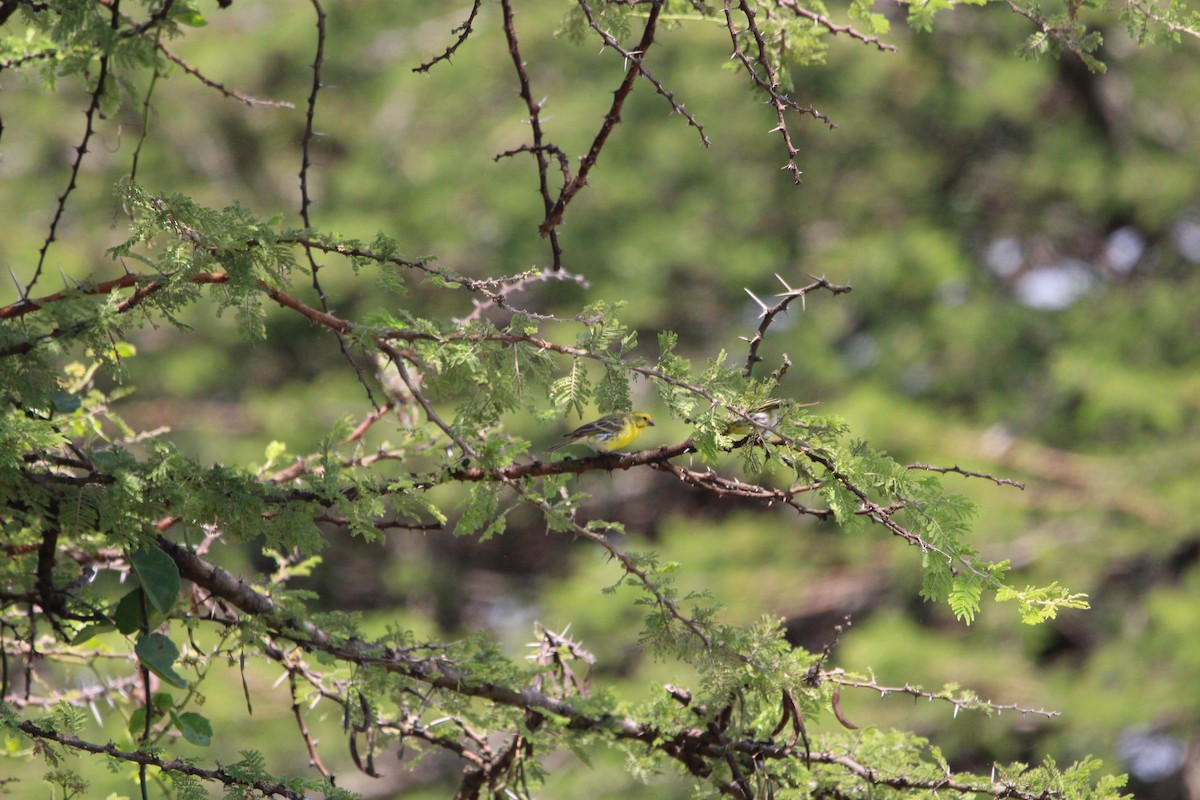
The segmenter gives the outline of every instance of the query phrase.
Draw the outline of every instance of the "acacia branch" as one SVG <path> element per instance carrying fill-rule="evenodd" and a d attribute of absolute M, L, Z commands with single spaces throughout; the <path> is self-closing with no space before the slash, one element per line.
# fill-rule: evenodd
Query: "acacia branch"
<path fill-rule="evenodd" d="M 781 300 L 770 307 L 746 288 L 747 293 L 761 309 L 759 317 L 761 321 L 754 335 L 749 338 L 742 339 L 750 344 L 742 375 L 749 379 L 755 364 L 762 361 L 758 351 L 765 337 L 766 332 L 777 316 L 785 312 L 793 301 L 799 299 L 804 309 L 806 295 L 823 288 L 835 295 L 852 292 L 852 287 L 848 285 L 836 285 L 829 282 L 826 278 L 813 276 L 815 282 L 794 290 L 777 272 L 775 276 L 784 287 L 785 291 L 777 295 Z"/>
<path fill-rule="evenodd" d="M 1150 10 L 1150 8 L 1137 0 L 1126 0 L 1129 6 L 1141 13 L 1144 17 L 1161 25 L 1169 31 L 1173 33 L 1182 33 L 1195 38 L 1200 38 L 1200 30 L 1173 22 L 1159 14 Z M 1192 20 L 1196 20 L 1195 15 Z"/>
<path fill-rule="evenodd" d="M 501 0 L 503 15 L 503 27 L 509 51 L 518 80 L 519 94 L 526 106 L 531 130 L 532 144 L 528 151 L 534 155 L 538 171 L 539 192 L 543 202 L 544 213 L 550 215 L 553 204 L 549 183 L 549 164 L 546 157 L 549 145 L 545 142 L 540 115 L 542 103 L 534 101 L 515 26 L 514 13 L 511 0 Z M 551 269 L 558 270 L 563 268 L 562 251 L 556 230 L 542 231 L 549 240 L 552 258 Z M 563 169 L 565 182 L 567 169 L 564 163 Z"/>
<path fill-rule="evenodd" d="M 577 193 L 586 185 L 588 177 L 610 135 L 620 121 L 620 115 L 625 102 L 632 91 L 637 76 L 642 73 L 641 63 L 653 42 L 663 2 L 654 2 L 647 17 L 640 42 L 629 52 L 629 62 L 624 79 L 614 94 L 614 99 L 588 152 L 582 159 L 578 172 L 570 182 L 564 186 L 539 228 L 543 236 L 551 236 L 562 221 L 564 210 Z M 586 5 L 586 0 L 580 0 L 582 5 Z"/>
<path fill-rule="evenodd" d="M 686 109 L 684 105 L 676 100 L 674 94 L 666 89 L 664 85 L 652 75 L 642 62 L 641 54 L 626 50 L 610 32 L 602 28 L 593 13 L 587 0 L 580 0 L 579 4 L 585 15 L 589 25 L 601 38 L 605 46 L 619 53 L 629 65 L 636 67 L 640 75 L 655 87 L 656 91 L 668 101 L 674 111 L 684 117 L 690 126 L 696 128 L 704 146 L 709 147 L 711 143 L 706 134 L 703 125 Z"/>
<path fill-rule="evenodd" d="M 412 330 L 388 330 L 375 335 L 375 343 L 395 361 L 408 388 L 425 410 L 429 419 L 447 434 L 465 456 L 473 456 L 474 451 L 470 444 L 439 417 L 429 401 L 420 394 L 404 371 L 403 362 L 412 359 L 411 354 L 396 349 L 389 343 L 394 340 L 445 342 L 491 342 L 510 345 L 527 344 L 542 350 L 599 361 L 609 359 L 607 355 L 582 348 L 558 344 L 540 337 L 522 333 L 437 334 Z M 871 500 L 866 491 L 849 476 L 838 468 L 831 455 L 784 436 L 772 426 L 761 426 L 764 430 L 777 436 L 780 442 L 824 468 L 832 478 L 856 497 L 861 505 L 858 511 L 893 534 L 926 552 L 936 553 L 950 564 L 959 563 L 994 586 L 999 585 L 997 579 L 977 567 L 966 557 L 950 553 L 896 521 L 894 512 L 909 505 L 902 498 L 898 504 L 882 505 Z M 314 308 L 260 280 L 258 286 L 280 305 L 298 312 L 313 322 L 340 334 L 350 334 L 358 328 L 355 324 Z M 793 290 L 780 278 L 787 289 L 780 303 L 765 309 L 760 332 L 794 299 L 802 298 L 810 291 L 823 288 L 836 294 L 849 291 L 849 287 L 837 287 L 821 277 L 814 285 Z M 707 400 L 715 406 L 728 407 L 706 388 L 674 378 L 650 367 L 630 366 L 631 371 L 649 378 L 676 386 Z M 605 460 L 604 469 L 626 469 L 654 459 L 644 453 L 631 456 L 605 454 L 598 457 Z M 508 482 L 517 477 L 503 471 L 491 470 L 480 474 L 480 478 Z M 515 469 L 545 470 L 548 475 L 565 469 L 560 461 L 544 466 L 535 464 Z M 688 452 L 692 447 L 691 441 L 676 446 L 678 455 Z M 456 475 L 473 475 L 472 468 L 452 471 Z M 663 460 L 673 448 L 661 448 L 658 460 Z"/>
<path fill-rule="evenodd" d="M 883 42 L 876 36 L 863 34 L 849 25 L 839 25 L 833 22 L 829 17 L 812 11 L 799 5 L 796 0 L 776 0 L 780 6 L 790 10 L 797 16 L 810 20 L 820 25 L 834 35 L 842 34 L 868 45 L 874 45 L 879 51 L 897 52 L 897 46 Z"/>
<path fill-rule="evenodd" d="M 449 62 L 454 53 L 462 46 L 473 31 L 473 25 L 481 6 L 481 0 L 473 0 L 473 5 L 465 22 L 451 30 L 451 34 L 458 34 L 457 40 L 447 47 L 445 51 L 430 60 L 419 65 L 411 70 L 414 72 L 427 74 L 433 66 L 442 61 Z"/>
<path fill-rule="evenodd" d="M 21 293 L 21 297 L 27 297 L 40 278 L 48 250 L 56 238 L 57 229 L 65 211 L 67 200 L 76 187 L 83 159 L 88 151 L 88 145 L 95 132 L 95 118 L 100 109 L 101 98 L 105 91 L 109 73 L 110 55 L 106 52 L 99 58 L 99 69 L 95 87 L 90 94 L 89 103 L 84 113 L 86 121 L 85 130 L 79 145 L 75 147 L 76 154 L 70 169 L 70 177 L 67 186 L 57 199 L 55 213 L 50 224 L 47 236 L 39 251 L 38 259 L 34 273 L 30 280 Z M 119 12 L 114 1 L 112 8 L 111 27 L 115 30 L 119 23 Z"/>
<path fill-rule="evenodd" d="M 928 465 L 918 462 L 905 465 L 905 469 L 936 472 L 941 474 L 956 473 L 965 477 L 986 479 L 1000 485 L 1010 485 L 1022 490 L 1026 488 L 1025 484 L 1017 480 L 996 476 L 991 474 L 968 470 L 962 468 L 956 465 L 951 467 L 943 467 Z"/>
<path fill-rule="evenodd" d="M 955 715 L 960 710 L 985 709 L 1000 712 L 1008 710 L 1024 715 L 1033 715 L 1051 718 L 1061 716 L 1061 712 L 1051 710 L 1027 708 L 1014 704 L 1002 704 L 981 700 L 975 697 L 956 697 L 948 692 L 931 692 L 909 684 L 901 686 L 889 686 L 880 684 L 874 681 L 865 681 L 848 678 L 843 670 L 836 669 L 827 672 L 823 671 L 819 673 L 820 680 L 829 682 L 842 686 L 869 690 L 876 693 L 882 698 L 890 694 L 905 695 L 930 701 L 943 701 L 953 706 Z"/>
<path fill-rule="evenodd" d="M 160 42 L 156 41 L 155 46 L 169 60 L 176 64 L 188 74 L 199 80 L 202 84 L 217 91 L 225 97 L 239 102 L 251 107 L 259 106 L 294 109 L 294 104 L 290 102 L 269 100 L 253 97 L 228 88 L 223 84 L 208 77 Z"/>
<path fill-rule="evenodd" d="M 788 154 L 788 161 L 783 168 L 791 173 L 795 184 L 803 182 L 797 159 L 799 152 L 792 139 L 786 116 L 787 109 L 810 116 L 823 122 L 831 128 L 837 127 L 828 116 L 809 106 L 804 106 L 791 99 L 783 90 L 779 81 L 778 72 L 769 55 L 769 47 L 756 20 L 757 13 L 747 0 L 739 0 L 738 9 L 745 22 L 745 28 L 740 31 L 735 21 L 731 0 L 725 0 L 724 5 L 725 26 L 731 38 L 733 58 L 739 62 L 754 84 L 767 93 L 769 103 L 776 112 L 777 126 L 771 131 L 780 133 Z M 740 40 L 747 32 L 755 45 L 755 52 L 753 56 L 747 54 Z"/>
<path fill-rule="evenodd" d="M 549 720 L 556 720 L 566 730 L 590 732 L 620 740 L 638 741 L 676 760 L 696 777 L 711 779 L 713 762 L 724 762 L 732 751 L 746 758 L 746 764 L 758 765 L 770 760 L 803 759 L 813 763 L 839 767 L 872 785 L 903 789 L 945 790 L 1021 800 L 1055 800 L 1063 795 L 1055 791 L 1029 792 L 1001 783 L 969 782 L 947 777 L 924 781 L 890 773 L 861 763 L 850 755 L 829 750 L 809 753 L 762 738 L 729 740 L 714 735 L 709 729 L 687 728 L 669 730 L 628 717 L 590 715 L 566 700 L 552 697 L 531 686 L 515 688 L 476 678 L 445 657 L 417 657 L 411 649 L 399 649 L 366 643 L 361 640 L 336 638 L 309 621 L 288 620 L 273 601 L 214 565 L 160 535 L 158 543 L 180 568 L 181 575 L 273 628 L 277 636 L 289 639 L 307 651 L 320 651 L 348 664 L 382 669 L 460 697 L 472 697 L 499 705 L 537 713 Z"/>

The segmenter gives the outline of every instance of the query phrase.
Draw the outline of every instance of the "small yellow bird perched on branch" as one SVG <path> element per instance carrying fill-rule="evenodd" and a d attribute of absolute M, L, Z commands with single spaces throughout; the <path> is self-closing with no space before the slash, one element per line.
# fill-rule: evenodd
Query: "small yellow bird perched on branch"
<path fill-rule="evenodd" d="M 547 449 L 548 453 L 570 445 L 584 444 L 599 452 L 609 452 L 625 448 L 639 438 L 645 429 L 654 425 L 650 414 L 642 412 L 625 412 L 605 416 L 582 425 L 564 436 L 566 440 Z"/>

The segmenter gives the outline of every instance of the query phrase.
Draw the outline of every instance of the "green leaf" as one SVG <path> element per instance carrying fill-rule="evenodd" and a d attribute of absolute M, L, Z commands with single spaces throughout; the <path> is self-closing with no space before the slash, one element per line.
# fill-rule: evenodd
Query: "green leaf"
<path fill-rule="evenodd" d="M 955 577 L 948 600 L 950 606 L 956 617 L 968 625 L 972 623 L 980 608 L 980 600 L 984 586 L 984 582 L 973 575 L 960 575 Z"/>
<path fill-rule="evenodd" d="M 210 721 L 201 714 L 194 712 L 185 712 L 178 715 L 172 714 L 172 718 L 175 725 L 180 731 L 186 740 L 194 744 L 207 747 L 211 744 L 213 733 Z"/>
<path fill-rule="evenodd" d="M 177 565 L 165 552 L 156 547 L 144 547 L 130 554 L 129 560 L 150 603 L 159 612 L 168 613 L 178 597 L 181 583 Z"/>
<path fill-rule="evenodd" d="M 148 620 L 145 615 L 146 597 L 141 587 L 137 587 L 125 595 L 118 603 L 113 615 L 117 630 L 121 633 L 127 635 L 143 629 L 155 627 L 165 619 L 165 615 L 152 609 Z"/>
<path fill-rule="evenodd" d="M 164 680 L 181 688 L 187 688 L 187 681 L 173 670 L 173 665 L 179 656 L 179 651 L 176 645 L 165 635 L 155 632 L 142 637 L 135 647 L 135 652 L 143 666 Z"/>
<path fill-rule="evenodd" d="M 80 645 L 92 638 L 99 635 L 117 630 L 116 625 L 105 622 L 89 625 L 80 630 L 71 641 L 72 646 Z"/>

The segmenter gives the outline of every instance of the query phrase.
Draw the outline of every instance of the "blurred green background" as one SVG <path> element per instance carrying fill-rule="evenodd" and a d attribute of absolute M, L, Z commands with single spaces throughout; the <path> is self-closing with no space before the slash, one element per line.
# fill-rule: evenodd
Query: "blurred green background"
<path fill-rule="evenodd" d="M 1105 35 L 1106 74 L 1091 74 L 1075 59 L 1028 61 L 1017 54 L 1030 26 L 997 4 L 940 15 L 933 34 L 909 32 L 893 6 L 895 54 L 832 38 L 826 64 L 795 68 L 795 95 L 838 123 L 792 119 L 805 183 L 792 186 L 772 112 L 726 62 L 729 39 L 717 25 L 683 24 L 661 32 L 647 65 L 705 127 L 711 148 L 644 83 L 635 90 L 589 184 L 569 208 L 562 232 L 566 268 L 589 283 L 545 282 L 520 295 L 517 305 L 570 317 L 587 302 L 621 300 L 650 357 L 658 330 L 678 331 L 683 353 L 701 363 L 725 351 L 740 362 L 758 310 L 743 289 L 765 298 L 814 274 L 855 288 L 848 296 L 813 295 L 774 326 L 764 349 L 763 373 L 792 360 L 780 392 L 845 418 L 859 435 L 901 460 L 975 469 L 1025 481 L 1026 490 L 948 475 L 944 482 L 981 504 L 973 539 L 987 559 L 1012 558 L 1021 584 L 1059 581 L 1090 596 L 1094 607 L 1036 628 L 1021 627 L 1012 608 L 990 605 L 969 629 L 919 598 L 919 554 L 873 530 L 847 536 L 831 526 L 697 495 L 654 473 L 586 475 L 590 514 L 625 521 L 632 543 L 684 564 L 683 586 L 712 590 L 736 621 L 782 615 L 795 642 L 819 650 L 847 614 L 853 616 L 832 660 L 891 685 L 957 683 L 999 703 L 1062 711 L 1062 716 L 959 714 L 910 698 L 844 693 L 843 708 L 856 724 L 914 728 L 942 747 L 955 767 L 987 773 L 993 760 L 1101 757 L 1111 771 L 1129 771 L 1138 798 L 1200 798 L 1200 440 L 1200 63 L 1195 42 L 1139 51 L 1111 12 L 1090 12 Z M 331 4 L 311 176 L 315 227 L 365 239 L 380 231 L 398 238 L 406 257 L 426 256 L 473 277 L 511 274 L 549 262 L 531 157 L 495 159 L 530 136 L 495 5 L 484 4 L 468 43 L 425 76 L 412 69 L 445 49 L 468 6 L 365 0 Z M 549 538 L 535 518 L 516 515 L 507 535 L 489 542 L 399 531 L 382 548 L 335 533 L 313 585 L 332 608 L 349 608 L 441 638 L 489 627 L 519 656 L 534 621 L 570 630 L 599 655 L 599 677 L 637 692 L 682 677 L 636 650 L 637 608 L 599 595 L 620 574 L 594 551 Z M 202 8 L 210 23 L 169 46 L 211 78 L 246 94 L 294 103 L 296 108 L 247 108 L 177 70 L 157 83 L 137 180 L 156 192 L 183 192 L 214 208 L 234 204 L 299 225 L 298 167 L 316 26 L 307 6 L 277 1 Z M 137 429 L 169 425 L 174 442 L 207 461 L 259 462 L 272 439 L 309 453 L 340 418 L 366 414 L 364 394 L 331 339 L 292 314 L 271 314 L 266 340 L 246 342 L 234 317 L 206 305 L 184 317 L 193 330 L 142 329 L 126 380 L 135 390 L 116 410 Z M 0 145 L 0 262 L 27 282 L 82 133 L 86 93 L 71 80 L 49 92 L 33 73 L 0 72 L 5 127 Z M 544 98 L 547 136 L 573 157 L 586 151 L 623 72 L 619 57 L 556 35 L 569 3 L 520 6 L 517 20 L 535 98 Z M 143 125 L 139 97 L 129 97 L 121 113 L 101 123 L 48 260 L 49 273 L 105 279 L 121 272 L 102 252 L 127 234 L 112 186 L 126 172 Z M 465 316 L 469 296 L 419 287 L 401 300 L 336 263 L 321 274 L 335 312 L 348 318 L 403 303 L 428 315 Z M 333 715 L 324 721 L 328 762 L 366 796 L 442 796 L 456 769 L 434 758 L 377 782 L 353 774 Z M 231 753 L 249 744 L 302 772 L 306 759 L 283 693 L 258 677 L 252 742 L 225 742 Z M 664 777 L 645 788 L 601 759 L 587 769 L 567 755 L 546 796 L 683 796 L 685 789 Z M 241 690 L 231 669 L 228 697 L 209 697 L 208 717 L 241 713 Z M 528 416 L 510 422 L 542 448 L 561 433 Z M 682 420 L 664 420 L 644 440 L 656 445 L 688 435 Z M 634 403 L 654 411 L 652 390 L 638 385 Z M 150 76 L 131 74 L 131 87 L 144 92 Z M 23 35 L 16 17 L 2 32 Z"/>

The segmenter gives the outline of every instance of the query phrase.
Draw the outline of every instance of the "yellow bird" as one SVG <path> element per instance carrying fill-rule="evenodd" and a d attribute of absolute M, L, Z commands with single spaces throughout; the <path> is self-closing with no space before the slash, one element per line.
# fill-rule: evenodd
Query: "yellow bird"
<path fill-rule="evenodd" d="M 625 448 L 641 436 L 646 427 L 654 426 L 651 415 L 643 412 L 625 412 L 605 416 L 582 425 L 564 436 L 565 441 L 548 448 L 548 453 L 570 445 L 584 444 L 599 452 L 609 452 Z"/>

